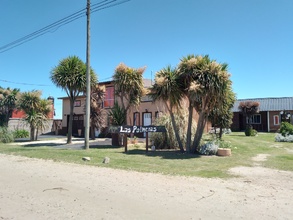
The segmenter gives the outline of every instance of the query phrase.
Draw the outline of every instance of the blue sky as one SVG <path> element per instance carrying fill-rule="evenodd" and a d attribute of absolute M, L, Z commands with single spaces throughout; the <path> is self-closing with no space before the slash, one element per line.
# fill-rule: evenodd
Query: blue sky
<path fill-rule="evenodd" d="M 176 66 L 182 57 L 191 54 L 208 54 L 212 59 L 229 64 L 229 71 L 232 75 L 233 89 L 239 99 L 244 98 L 282 97 L 293 96 L 292 88 L 293 76 L 293 0 L 141 0 L 131 0 L 126 3 L 92 13 L 91 18 L 91 65 L 97 74 L 100 82 L 110 80 L 116 66 L 121 62 L 132 67 L 148 66 L 143 77 L 148 78 L 154 77 L 155 72 L 168 65 Z M 62 118 L 62 102 L 56 98 L 66 96 L 65 92 L 55 86 L 50 80 L 50 71 L 58 64 L 60 60 L 71 55 L 78 55 L 84 62 L 86 58 L 86 16 L 79 19 L 5 52 L 0 53 L 0 86 L 5 87 L 19 88 L 23 91 L 42 90 L 44 98 L 51 96 L 55 97 L 56 118 Z M 0 47 L 27 35 L 86 7 L 86 0 L 12 0 L 0 0 Z M 102 0 L 91 0 L 92 5 Z"/>

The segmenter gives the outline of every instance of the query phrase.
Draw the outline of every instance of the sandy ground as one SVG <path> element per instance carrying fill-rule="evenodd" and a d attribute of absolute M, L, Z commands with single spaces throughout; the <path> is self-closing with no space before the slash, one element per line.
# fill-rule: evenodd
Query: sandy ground
<path fill-rule="evenodd" d="M 0 154 L 0 220 L 17 219 L 130 219 L 255 219 L 293 219 L 293 172 L 288 172 L 268 169 L 261 167 L 259 162 L 265 160 L 268 155 L 259 155 L 254 158 L 255 166 L 250 168 L 246 167 L 237 167 L 229 170 L 240 177 L 227 180 L 166 176 L 158 174 L 153 174 L 94 167 L 82 165 L 62 163 L 9 155 Z"/>

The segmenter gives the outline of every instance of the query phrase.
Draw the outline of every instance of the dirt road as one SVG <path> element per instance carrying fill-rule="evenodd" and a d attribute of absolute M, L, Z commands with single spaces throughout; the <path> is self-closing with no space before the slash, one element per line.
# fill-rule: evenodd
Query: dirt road
<path fill-rule="evenodd" d="M 257 166 L 249 168 L 245 167 L 234 168 L 230 171 L 241 177 L 227 180 L 165 176 L 157 174 L 148 174 L 129 171 L 125 171 L 49 161 L 0 154 L 0 219 L 22 219 L 121 219 L 224 219 L 293 219 L 293 173 L 267 169 Z"/>

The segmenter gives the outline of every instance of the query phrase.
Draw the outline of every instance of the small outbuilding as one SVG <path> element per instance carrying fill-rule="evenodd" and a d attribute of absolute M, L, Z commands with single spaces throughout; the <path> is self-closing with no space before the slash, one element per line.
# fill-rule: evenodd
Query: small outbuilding
<path fill-rule="evenodd" d="M 245 130 L 246 126 L 248 123 L 248 118 L 242 114 L 238 108 L 240 102 L 250 101 L 259 102 L 260 106 L 259 107 L 259 113 L 255 114 L 251 119 L 251 123 L 254 129 L 260 132 L 276 132 L 280 127 L 281 122 L 286 121 L 293 124 L 293 116 L 292 118 L 293 110 L 293 97 L 282 97 L 280 98 L 262 98 L 244 99 L 240 99 L 236 101 L 232 110 L 233 112 L 233 122 L 231 126 L 231 131 L 241 131 Z"/>

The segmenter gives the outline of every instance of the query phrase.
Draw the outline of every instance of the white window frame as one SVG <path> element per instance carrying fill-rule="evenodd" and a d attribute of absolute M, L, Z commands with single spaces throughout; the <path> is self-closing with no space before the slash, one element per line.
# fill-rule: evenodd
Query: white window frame
<path fill-rule="evenodd" d="M 278 115 L 273 115 L 274 126 L 275 125 L 280 125 L 280 116 Z M 276 122 L 276 117 L 278 122 L 279 123 L 274 123 Z"/>
<path fill-rule="evenodd" d="M 256 115 L 252 115 L 251 119 L 251 123 L 249 124 L 261 124 L 261 115 L 259 114 L 254 114 Z M 254 122 L 256 121 L 255 118 L 258 117 L 259 117 L 260 121 L 259 119 L 259 122 Z M 246 121 L 247 125 L 249 122 L 248 121 L 248 117 L 246 117 Z"/>

